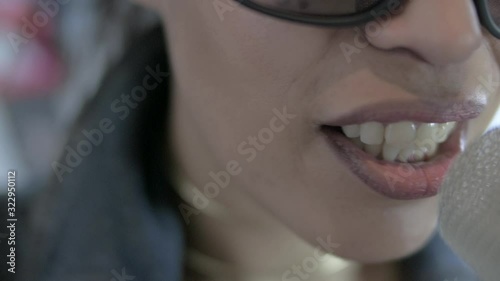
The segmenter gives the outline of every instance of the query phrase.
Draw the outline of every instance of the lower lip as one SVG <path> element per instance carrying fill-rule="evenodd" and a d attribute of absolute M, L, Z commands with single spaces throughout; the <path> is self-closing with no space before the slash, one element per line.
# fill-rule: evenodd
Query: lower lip
<path fill-rule="evenodd" d="M 402 163 L 390 162 L 378 159 L 362 150 L 341 133 L 329 127 L 322 128 L 322 131 L 326 136 L 331 146 L 340 158 L 344 161 L 351 171 L 373 190 L 391 199 L 404 200 L 421 199 L 436 196 L 445 176 L 453 160 L 461 151 L 462 130 L 463 126 L 460 124 L 446 142 L 440 145 L 437 155 L 428 161 L 415 163 Z"/>

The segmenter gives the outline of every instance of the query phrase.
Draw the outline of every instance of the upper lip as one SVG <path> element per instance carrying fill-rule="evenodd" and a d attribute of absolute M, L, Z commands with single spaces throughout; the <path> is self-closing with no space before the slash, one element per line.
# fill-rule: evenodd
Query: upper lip
<path fill-rule="evenodd" d="M 334 126 L 341 126 L 366 123 L 367 122 L 394 123 L 402 121 L 410 121 L 426 123 L 435 123 L 458 122 L 464 121 L 478 117 L 484 110 L 486 106 L 486 100 L 478 98 L 477 99 L 457 100 L 442 102 L 441 103 L 421 100 L 408 102 L 388 102 L 362 107 L 345 115 L 323 122 L 321 125 Z"/>

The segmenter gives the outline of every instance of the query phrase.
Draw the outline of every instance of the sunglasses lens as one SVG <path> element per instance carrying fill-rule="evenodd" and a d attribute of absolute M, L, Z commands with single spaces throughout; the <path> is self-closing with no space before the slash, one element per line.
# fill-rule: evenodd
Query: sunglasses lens
<path fill-rule="evenodd" d="M 283 12 L 288 12 L 309 15 L 334 15 L 336 16 L 347 15 L 368 10 L 384 0 L 251 0 L 251 2 L 263 7 Z"/>
<path fill-rule="evenodd" d="M 498 27 L 500 27 L 500 0 L 488 0 L 488 9 L 491 16 L 494 22 L 497 26 Z"/>

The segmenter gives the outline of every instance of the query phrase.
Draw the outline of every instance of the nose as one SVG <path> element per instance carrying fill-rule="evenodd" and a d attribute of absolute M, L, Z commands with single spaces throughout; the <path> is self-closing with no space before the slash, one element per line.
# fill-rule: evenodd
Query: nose
<path fill-rule="evenodd" d="M 465 61 L 480 47 L 482 38 L 481 28 L 473 1 L 469 0 L 408 0 L 403 12 L 392 16 L 387 20 L 380 23 L 380 30 L 376 34 L 367 32 L 367 40 L 375 47 L 386 50 L 398 48 L 402 48 L 412 51 L 429 63 L 436 65 L 445 65 Z"/>

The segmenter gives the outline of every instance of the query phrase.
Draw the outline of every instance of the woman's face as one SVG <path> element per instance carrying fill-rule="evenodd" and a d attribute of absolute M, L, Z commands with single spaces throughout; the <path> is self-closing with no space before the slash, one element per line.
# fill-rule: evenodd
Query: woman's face
<path fill-rule="evenodd" d="M 334 254 L 366 262 L 377 262 L 405 256 L 422 246 L 435 229 L 437 214 L 436 190 L 459 144 L 458 138 L 448 137 L 445 126 L 440 127 L 446 140 L 434 154 L 433 147 L 440 144 L 433 136 L 438 131 L 430 123 L 458 122 L 456 127 L 477 115 L 496 99 L 499 73 L 496 46 L 498 41 L 480 26 L 472 0 L 417 0 L 408 2 L 406 8 L 365 27 L 338 29 L 303 25 L 275 19 L 252 11 L 229 0 L 194 1 L 172 0 L 144 0 L 159 10 L 165 20 L 173 82 L 173 126 L 174 146 L 182 171 L 205 195 L 237 209 L 238 195 L 266 210 L 300 236 L 315 245 L 318 238 L 327 239 L 339 245 Z M 348 133 L 359 138 L 349 138 L 337 132 L 342 125 L 362 125 L 345 128 Z M 364 151 L 371 151 L 376 157 L 358 149 L 361 140 Z"/>

